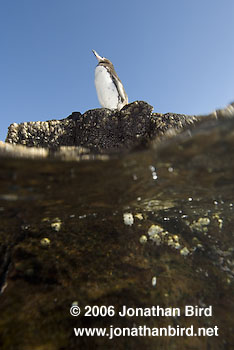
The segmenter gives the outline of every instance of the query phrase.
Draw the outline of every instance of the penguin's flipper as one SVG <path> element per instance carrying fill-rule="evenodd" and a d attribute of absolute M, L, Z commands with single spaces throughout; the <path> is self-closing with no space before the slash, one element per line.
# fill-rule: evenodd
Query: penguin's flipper
<path fill-rule="evenodd" d="M 122 102 L 126 102 L 127 105 L 128 101 L 128 97 L 121 82 L 117 76 L 113 75 L 113 80 L 119 94 L 121 98 Z"/>

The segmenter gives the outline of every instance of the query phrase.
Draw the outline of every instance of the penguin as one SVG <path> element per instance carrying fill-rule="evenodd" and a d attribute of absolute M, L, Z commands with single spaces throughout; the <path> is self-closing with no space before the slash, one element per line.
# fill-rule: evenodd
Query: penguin
<path fill-rule="evenodd" d="M 117 74 L 111 61 L 104 57 L 102 57 L 94 50 L 92 50 L 98 61 L 98 65 L 96 66 L 95 73 L 95 85 L 99 102 L 103 108 L 107 108 L 112 110 L 116 109 L 119 110 L 123 108 L 128 102 L 128 97 L 126 93 L 122 83 Z"/>

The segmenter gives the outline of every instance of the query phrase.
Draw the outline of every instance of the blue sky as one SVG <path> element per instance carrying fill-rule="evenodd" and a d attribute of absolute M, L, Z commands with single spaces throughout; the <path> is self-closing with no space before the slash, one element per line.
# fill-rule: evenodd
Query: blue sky
<path fill-rule="evenodd" d="M 170 112 L 193 114 L 207 113 L 217 108 L 221 108 L 234 100 L 234 0 L 115 0 L 85 0 L 0 0 L 0 141 L 5 139 L 9 123 L 18 122 L 57 119 L 65 118 L 74 111 L 84 112 L 87 110 L 100 107 L 98 102 L 94 85 L 94 70 L 97 62 L 91 50 L 95 49 L 99 54 L 108 58 L 112 61 L 129 97 L 129 101 L 144 100 L 154 106 L 154 111 L 163 113 Z"/>

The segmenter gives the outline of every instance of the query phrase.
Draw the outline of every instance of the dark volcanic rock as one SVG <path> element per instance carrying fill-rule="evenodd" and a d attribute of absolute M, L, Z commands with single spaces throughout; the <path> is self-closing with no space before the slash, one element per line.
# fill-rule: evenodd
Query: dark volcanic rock
<path fill-rule="evenodd" d="M 0 143 L 0 155 L 9 157 L 32 158 L 41 158 L 50 157 L 69 160 L 98 159 L 106 159 L 107 155 L 116 153 L 129 151 L 141 148 L 153 141 L 157 143 L 164 139 L 170 138 L 186 130 L 191 130 L 200 125 L 207 124 L 211 125 L 219 120 L 226 119 L 234 116 L 234 108 L 232 103 L 222 110 L 217 110 L 210 114 L 205 116 L 190 116 L 181 114 L 169 113 L 164 114 L 156 113 L 152 113 L 153 107 L 143 101 L 136 101 L 127 105 L 120 111 L 113 111 L 103 108 L 86 111 L 83 115 L 79 112 L 74 112 L 66 118 L 61 120 L 53 120 L 42 122 L 26 122 L 18 124 L 14 123 L 9 126 L 8 134 L 6 139 L 6 143 Z"/>
<path fill-rule="evenodd" d="M 82 116 L 79 112 L 75 112 L 67 118 L 62 120 L 54 120 L 43 122 L 32 122 L 17 124 L 12 124 L 9 129 L 6 142 L 13 144 L 22 144 L 31 147 L 42 147 L 55 148 L 59 146 L 81 146 L 87 148 L 96 153 L 112 153 L 118 151 L 128 150 L 145 143 L 149 142 L 152 138 L 160 136 L 170 129 L 177 130 L 197 121 L 195 117 L 168 113 L 164 115 L 156 113 L 152 113 L 153 107 L 142 101 L 136 101 L 126 106 L 120 111 L 113 111 L 103 108 L 86 111 Z"/>
<path fill-rule="evenodd" d="M 101 108 L 102 109 L 90 110 L 83 114 L 80 118 L 76 120 L 76 134 L 75 141 L 76 145 L 80 145 L 88 148 L 93 151 L 100 152 L 113 152 L 132 148 L 148 137 L 150 128 L 152 107 L 146 103 L 140 101 L 128 105 L 120 111 L 113 111 Z"/>
<path fill-rule="evenodd" d="M 75 112 L 66 119 L 56 121 L 54 120 L 43 122 L 32 122 L 17 124 L 12 124 L 9 129 L 6 142 L 14 144 L 22 144 L 27 146 L 55 148 L 59 146 L 80 146 L 85 147 L 96 153 L 105 152 L 114 152 L 133 148 L 140 143 L 149 140 L 150 135 L 154 124 L 154 119 L 152 116 L 152 107 L 145 102 L 139 101 L 128 105 L 120 111 L 112 111 L 104 108 L 86 111 L 82 116 L 79 112 Z"/>
<path fill-rule="evenodd" d="M 234 109 L 232 105 L 220 111 L 216 111 L 210 115 L 205 117 L 200 117 L 169 113 L 164 114 L 152 113 L 153 107 L 143 101 L 136 101 L 127 105 L 120 111 L 102 108 L 87 111 L 83 115 L 78 112 L 73 112 L 70 116 L 65 119 L 59 120 L 52 120 L 44 122 L 30 122 L 18 124 L 11 124 L 8 131 L 6 142 L 13 144 L 21 144 L 30 147 L 41 147 L 53 149 L 63 146 L 79 146 L 87 148 L 93 153 L 114 153 L 122 151 L 130 150 L 143 145 L 154 139 L 160 140 L 162 136 L 168 137 L 177 133 L 200 122 L 229 116 L 234 114 Z"/>

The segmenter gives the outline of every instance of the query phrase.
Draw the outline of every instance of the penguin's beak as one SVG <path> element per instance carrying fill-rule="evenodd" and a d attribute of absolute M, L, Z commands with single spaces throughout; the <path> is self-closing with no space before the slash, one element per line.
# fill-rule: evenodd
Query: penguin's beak
<path fill-rule="evenodd" d="M 96 57 L 99 62 L 103 59 L 95 50 L 92 50 L 92 51 Z"/>

